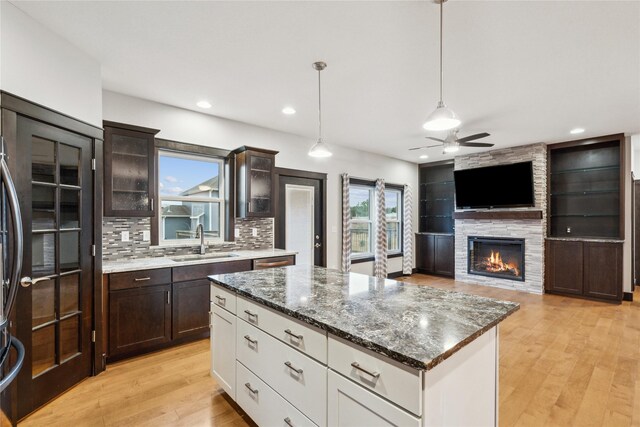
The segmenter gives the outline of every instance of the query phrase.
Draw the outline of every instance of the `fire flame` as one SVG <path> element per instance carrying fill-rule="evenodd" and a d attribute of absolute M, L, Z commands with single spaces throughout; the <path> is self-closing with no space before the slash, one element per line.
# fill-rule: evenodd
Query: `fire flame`
<path fill-rule="evenodd" d="M 519 276 L 520 274 L 519 270 L 515 264 L 511 263 L 507 263 L 503 262 L 500 252 L 492 250 L 490 255 L 483 264 L 486 270 L 493 273 L 500 272 L 510 272 L 516 276 Z"/>

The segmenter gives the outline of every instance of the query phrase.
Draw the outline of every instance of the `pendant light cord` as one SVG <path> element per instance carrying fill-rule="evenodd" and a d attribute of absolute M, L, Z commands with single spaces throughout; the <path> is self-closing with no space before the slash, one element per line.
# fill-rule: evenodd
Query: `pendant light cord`
<path fill-rule="evenodd" d="M 321 74 L 320 76 L 321 71 L 322 70 L 318 69 L 318 127 L 319 141 L 323 140 L 322 139 L 322 122 L 321 97 Z"/>
<path fill-rule="evenodd" d="M 440 0 L 440 104 L 444 103 L 443 102 L 443 4 L 445 0 Z"/>

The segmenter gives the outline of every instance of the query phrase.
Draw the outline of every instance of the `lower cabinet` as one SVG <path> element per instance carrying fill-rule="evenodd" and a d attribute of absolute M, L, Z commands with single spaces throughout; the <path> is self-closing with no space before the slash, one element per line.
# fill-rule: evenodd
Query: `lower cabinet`
<path fill-rule="evenodd" d="M 454 277 L 455 254 L 454 251 L 455 243 L 455 239 L 454 235 L 442 234 L 416 233 L 416 266 L 419 272 L 423 273 Z"/>
<path fill-rule="evenodd" d="M 621 301 L 623 295 L 622 264 L 623 244 L 616 242 L 582 241 L 547 240 L 545 261 L 546 267 L 545 288 L 547 293 L 582 296 L 595 299 Z"/>
<path fill-rule="evenodd" d="M 194 336 L 200 336 L 209 329 L 209 318 L 208 314 L 209 304 L 210 283 L 208 279 L 198 280 L 178 283 L 174 283 L 172 295 L 173 301 L 172 333 L 174 339 Z"/>
<path fill-rule="evenodd" d="M 237 319 L 235 315 L 212 303 L 211 308 L 211 355 L 212 359 L 211 368 L 211 375 L 230 397 L 236 400 L 236 325 Z"/>
<path fill-rule="evenodd" d="M 109 353 L 110 357 L 131 353 L 162 344 L 171 342 L 171 284 L 166 284 L 111 292 L 109 300 Z"/>
<path fill-rule="evenodd" d="M 361 387 L 351 381 L 332 371 L 328 371 L 328 425 L 333 427 L 348 426 L 412 426 L 419 427 L 422 420 L 411 415 L 394 405 Z"/>

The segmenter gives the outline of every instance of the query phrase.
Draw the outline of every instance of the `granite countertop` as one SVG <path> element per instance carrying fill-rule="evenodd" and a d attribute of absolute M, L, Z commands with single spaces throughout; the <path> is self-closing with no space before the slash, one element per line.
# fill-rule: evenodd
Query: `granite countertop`
<path fill-rule="evenodd" d="M 299 265 L 272 269 L 208 276 L 211 281 L 252 300 L 310 324 L 409 366 L 422 370 L 430 370 L 520 308 L 519 304 L 385 279 L 380 279 L 356 273 L 345 273 L 320 267 Z"/>
<path fill-rule="evenodd" d="M 187 255 L 178 255 L 162 257 L 144 258 L 126 260 L 108 261 L 103 261 L 103 274 L 151 269 L 169 267 L 176 267 L 180 266 L 233 261 L 293 255 L 297 255 L 297 252 L 278 249 L 269 249 L 267 250 L 247 250 L 224 252 L 210 252 L 201 256 L 195 254 Z M 214 255 L 223 255 L 229 254 L 234 256 L 215 258 Z M 175 260 L 185 257 L 189 259 Z"/>
<path fill-rule="evenodd" d="M 612 243 L 624 243 L 624 240 L 620 239 L 602 238 L 592 238 L 570 237 L 547 237 L 546 240 L 557 241 L 564 241 L 587 242 L 591 242 Z"/>

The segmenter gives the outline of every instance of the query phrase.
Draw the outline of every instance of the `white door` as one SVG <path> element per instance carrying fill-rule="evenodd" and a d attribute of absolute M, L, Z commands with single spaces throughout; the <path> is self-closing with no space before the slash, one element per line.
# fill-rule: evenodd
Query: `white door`
<path fill-rule="evenodd" d="M 314 265 L 314 187 L 289 184 L 286 184 L 285 191 L 286 232 L 285 241 L 286 249 L 298 252 L 296 259 L 296 264 L 301 265 Z"/>

